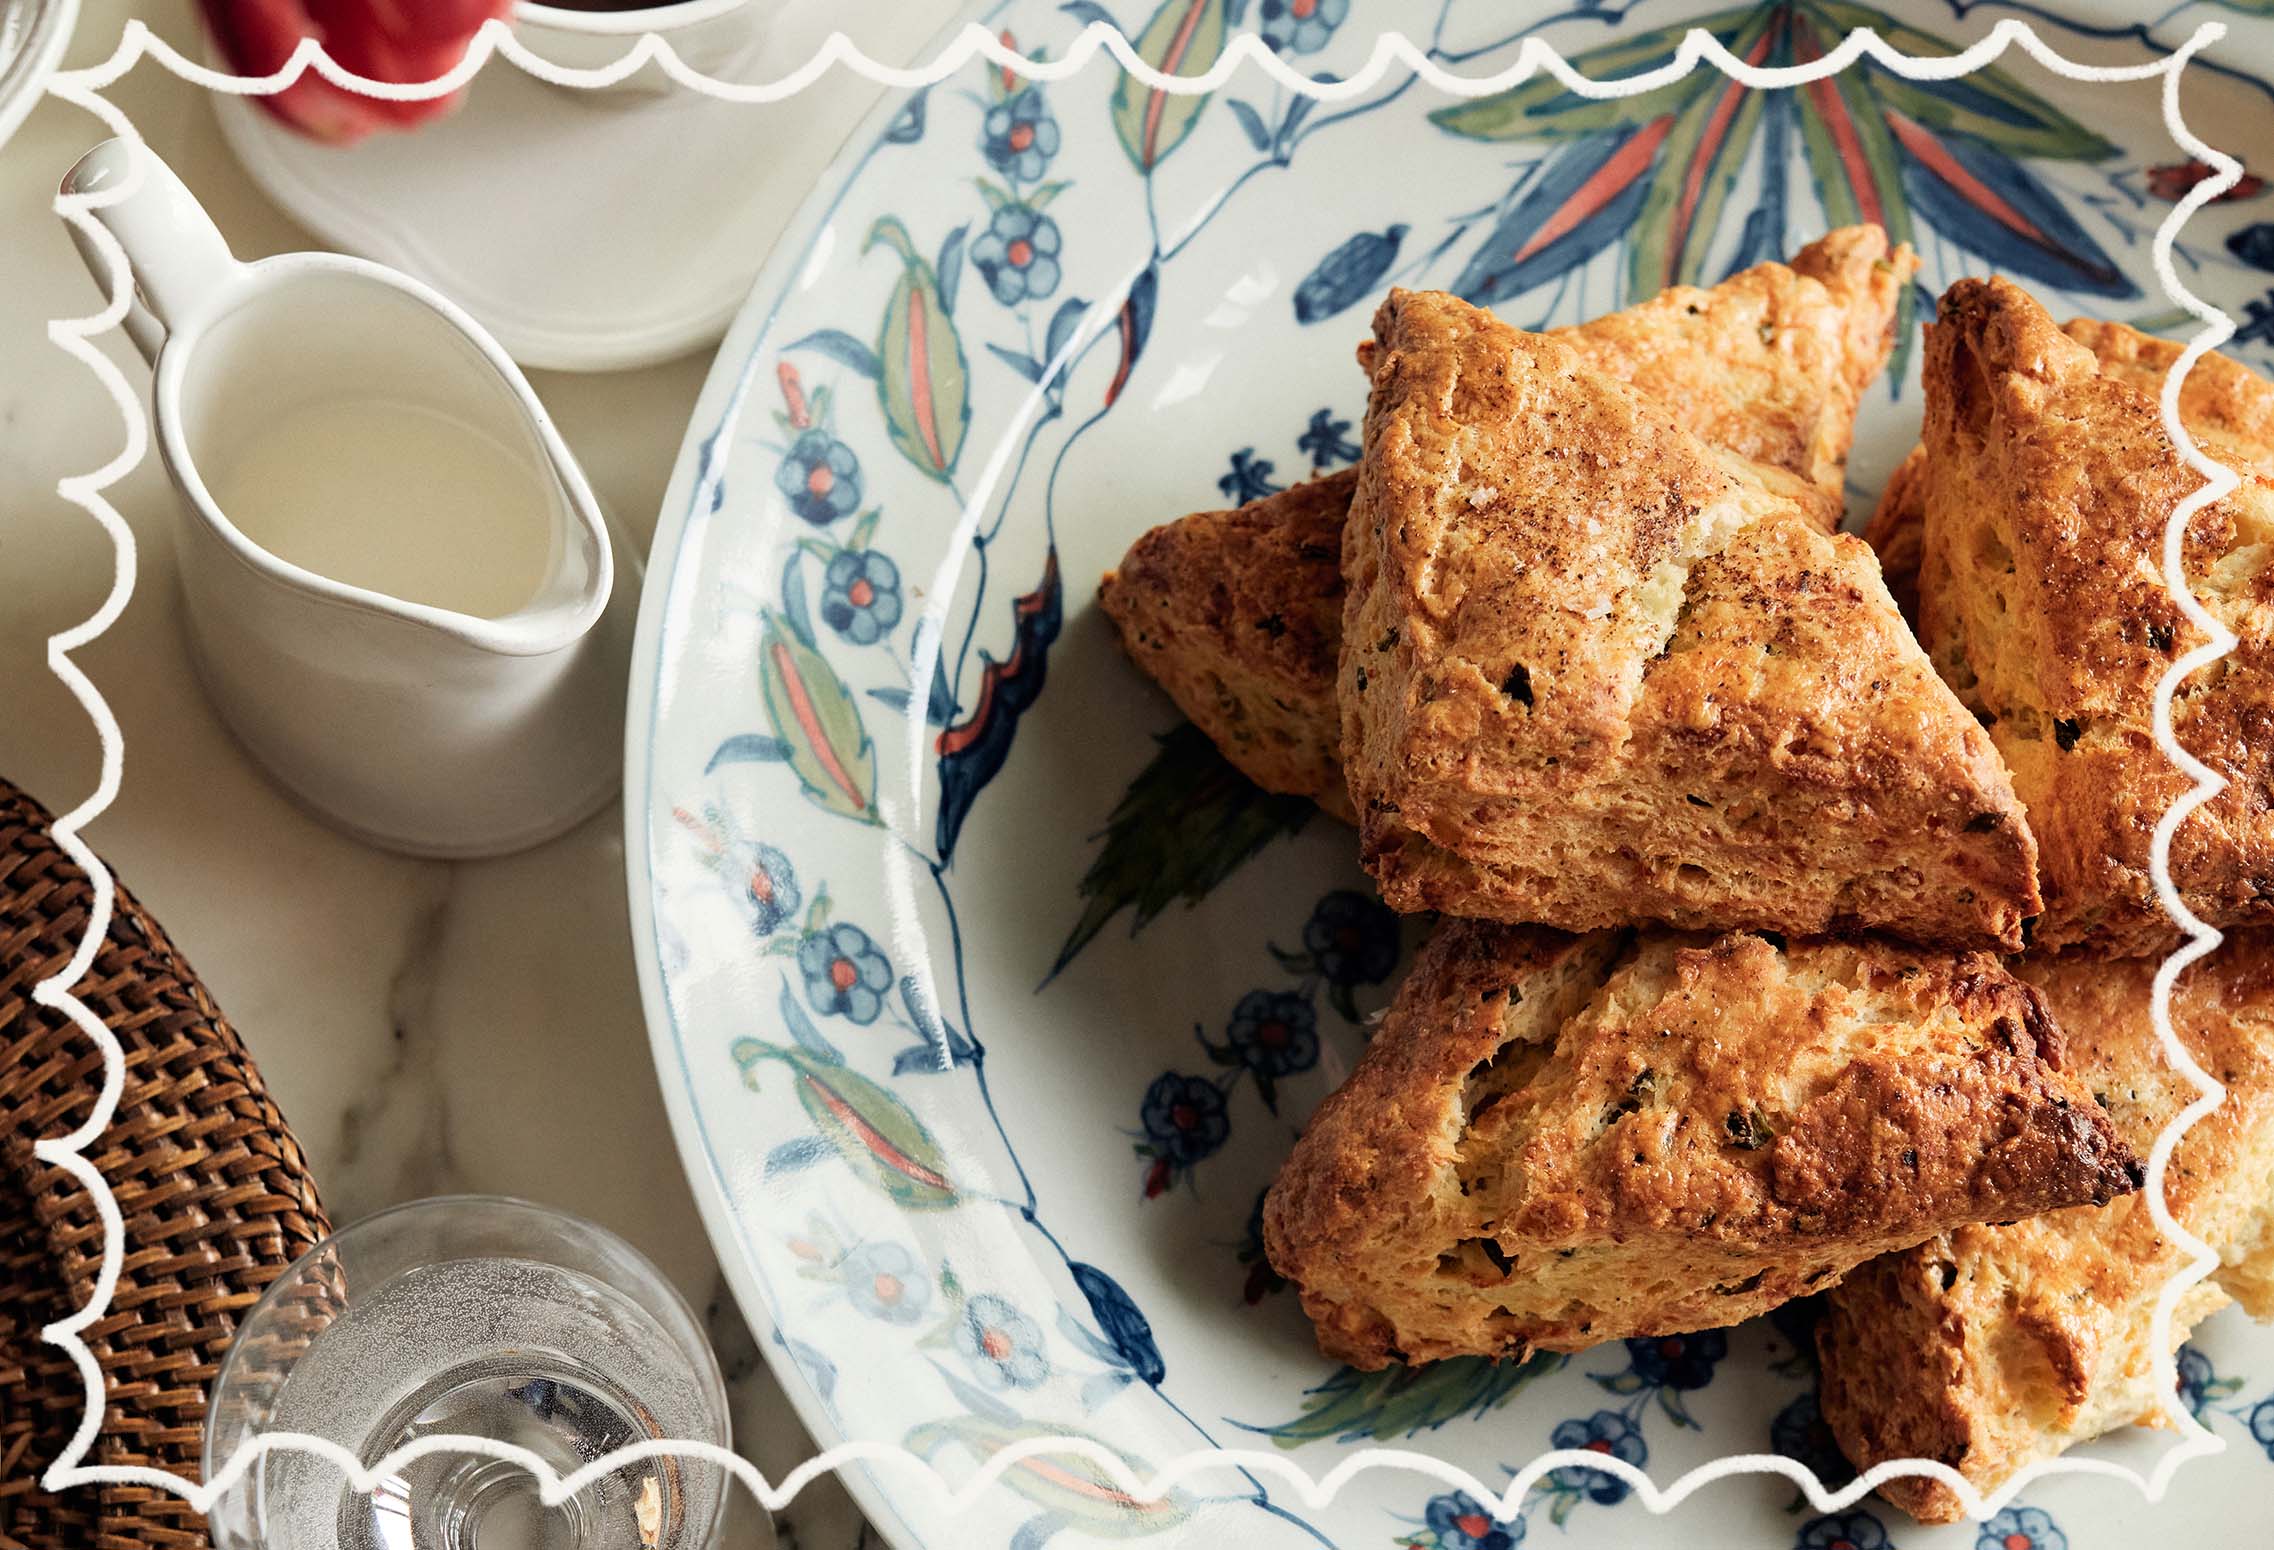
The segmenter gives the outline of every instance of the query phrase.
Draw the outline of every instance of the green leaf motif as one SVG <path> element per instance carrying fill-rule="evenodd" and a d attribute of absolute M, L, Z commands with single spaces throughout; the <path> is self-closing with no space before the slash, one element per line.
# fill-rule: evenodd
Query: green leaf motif
<path fill-rule="evenodd" d="M 967 363 L 958 332 L 943 301 L 933 264 L 918 251 L 905 226 L 893 216 L 879 218 L 862 249 L 864 253 L 881 244 L 897 254 L 903 267 L 879 329 L 876 354 L 881 364 L 877 388 L 892 442 L 899 451 L 930 477 L 946 483 L 953 471 L 970 422 Z"/>
<path fill-rule="evenodd" d="M 1132 74 L 1123 71 L 1110 105 L 1113 122 L 1123 148 L 1140 171 L 1150 173 L 1191 134 L 1209 95 L 1171 93 L 1150 86 Z M 1164 0 L 1133 45 L 1140 58 L 1165 75 L 1199 75 L 1214 67 L 1226 40 L 1225 0 Z"/>
<path fill-rule="evenodd" d="M 1871 65 L 1861 67 L 1871 95 L 1929 128 L 1962 132 L 2016 157 L 2096 161 L 2119 154 L 2118 147 L 2065 113 L 2000 67 L 1988 67 L 1933 89 Z M 1873 8 L 1840 0 L 1815 0 L 1810 8 L 1826 29 L 1839 36 L 1858 27 L 1868 27 L 1901 53 L 1924 57 L 1947 56 L 1960 51 L 1951 41 L 1905 24 Z"/>
<path fill-rule="evenodd" d="M 1091 1460 L 1079 1454 L 1042 1452 L 1019 1460 L 1004 1471 L 999 1484 L 1093 1536 L 1128 1539 L 1143 1538 L 1176 1527 L 1190 1516 L 1191 1500 L 1184 1492 L 1175 1489 L 1154 1500 L 1140 1500 L 1128 1494 Z M 982 1462 L 1014 1444 L 1034 1439 L 1099 1441 L 1087 1433 L 1068 1427 L 1023 1423 L 1007 1424 L 968 1414 L 920 1424 L 906 1434 L 905 1447 L 929 1461 L 948 1448 L 959 1448 Z M 1134 1474 L 1143 1479 L 1155 1472 L 1143 1461 L 1123 1454 Z"/>
<path fill-rule="evenodd" d="M 1480 1416 L 1494 1411 L 1531 1383 L 1562 1368 L 1570 1358 L 1559 1353 L 1537 1352 L 1521 1363 L 1468 1358 L 1436 1362 L 1422 1367 L 1393 1366 L 1370 1374 L 1346 1367 L 1304 1396 L 1302 1416 L 1279 1424 L 1250 1428 L 1270 1437 L 1283 1449 L 1314 1441 L 1348 1442 L 1412 1437 L 1465 1416 Z"/>
<path fill-rule="evenodd" d="M 1492 141 L 1570 140 L 1608 129 L 1640 124 L 1677 111 L 1727 78 L 1710 65 L 1700 65 L 1676 82 L 1633 97 L 1597 99 L 1581 96 L 1544 71 L 1510 90 L 1437 109 L 1429 117 L 1439 128 L 1468 138 Z M 1748 5 L 1670 25 L 1583 52 L 1569 60 L 1575 71 L 1595 81 L 1607 81 L 1643 74 L 1669 63 L 1688 30 L 1703 29 L 1728 46 L 1741 28 L 1766 21 L 1767 8 Z"/>
<path fill-rule="evenodd" d="M 1157 753 L 1128 788 L 1107 822 L 1104 845 L 1079 884 L 1086 905 L 1050 969 L 1054 977 L 1124 908 L 1133 908 L 1132 936 L 1174 900 L 1197 903 L 1274 838 L 1300 830 L 1317 809 L 1306 799 L 1263 792 L 1225 761 L 1203 732 L 1182 722 L 1159 739 Z"/>
<path fill-rule="evenodd" d="M 1681 108 L 1660 151 L 1657 170 L 1628 239 L 1629 294 L 1647 297 L 1675 283 L 1700 283 L 1707 252 L 1737 174 L 1749 151 L 1763 107 L 1763 94 L 1712 71 L 1714 79 Z M 1734 54 L 1757 63 L 1766 46 L 1775 10 L 1764 7 L 1726 42 Z"/>
<path fill-rule="evenodd" d="M 792 1072 L 797 1097 L 820 1134 L 855 1171 L 905 1209 L 941 1209 L 957 1205 L 959 1196 L 947 1175 L 944 1154 L 918 1117 L 886 1088 L 845 1067 L 829 1064 L 800 1049 L 744 1038 L 731 1049 L 748 1086 L 758 1090 L 760 1069 L 767 1063 L 780 1063 Z"/>
<path fill-rule="evenodd" d="M 809 798 L 829 811 L 875 823 L 875 755 L 854 697 L 819 652 L 801 641 L 781 617 L 769 611 L 760 644 L 762 695 L 774 734 L 787 750 L 788 761 Z"/>

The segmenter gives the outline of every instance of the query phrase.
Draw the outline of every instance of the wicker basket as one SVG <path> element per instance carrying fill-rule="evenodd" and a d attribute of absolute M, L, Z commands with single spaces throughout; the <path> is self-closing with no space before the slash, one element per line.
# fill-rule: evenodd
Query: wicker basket
<path fill-rule="evenodd" d="M 145 1464 L 196 1477 L 206 1391 L 238 1321 L 277 1274 L 329 1230 L 301 1153 L 239 1039 L 162 931 L 121 887 L 106 942 L 76 993 L 124 1047 L 128 1071 L 120 1107 L 89 1158 L 111 1185 L 126 1225 L 126 1256 L 111 1310 L 85 1336 L 107 1379 L 108 1403 L 89 1463 Z M 73 1178 L 33 1157 L 34 1140 L 67 1132 L 85 1119 L 102 1074 L 97 1051 L 64 1015 L 32 1003 L 32 987 L 64 966 L 85 930 L 92 898 L 87 878 L 51 838 L 47 813 L 12 786 L 0 781 L 0 1550 L 135 1550 L 208 1545 L 203 1520 L 178 1497 L 141 1488 L 85 1488 L 51 1496 L 37 1479 L 80 1421 L 82 1380 L 63 1352 L 39 1340 L 41 1326 L 85 1304 L 100 1264 L 101 1230 L 91 1201 Z"/>

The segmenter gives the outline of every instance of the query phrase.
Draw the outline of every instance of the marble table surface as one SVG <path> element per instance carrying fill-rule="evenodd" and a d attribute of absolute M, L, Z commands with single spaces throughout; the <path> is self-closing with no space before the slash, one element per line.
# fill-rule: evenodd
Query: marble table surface
<path fill-rule="evenodd" d="M 109 494 L 138 539 L 140 581 L 121 621 L 77 658 L 108 698 L 126 736 L 120 798 L 88 831 L 92 842 L 168 929 L 242 1033 L 305 1147 L 333 1219 L 346 1223 L 400 1199 L 455 1191 L 502 1192 L 565 1207 L 617 1230 L 657 1262 L 707 1318 L 733 1396 L 736 1443 L 776 1479 L 813 1451 L 728 1297 L 677 1158 L 649 1059 L 626 920 L 620 811 L 612 806 L 561 839 L 513 858 L 469 863 L 416 862 L 371 849 L 324 828 L 283 798 L 239 752 L 200 694 L 180 640 L 170 492 L 149 458 Z M 91 311 L 98 298 L 48 205 L 60 174 L 106 131 L 84 112 L 50 98 L 0 151 L 0 707 L 0 771 L 57 811 L 81 802 L 97 778 L 99 745 L 85 715 L 45 666 L 46 637 L 91 613 L 111 583 L 111 548 L 93 521 L 54 493 L 57 478 L 99 467 L 120 445 L 118 416 L 89 372 L 47 343 L 46 320 Z M 708 360 L 708 350 L 652 368 L 609 374 L 531 373 L 536 387 L 609 508 L 645 543 Z M 320 245 L 262 197 L 229 157 L 204 92 L 144 63 L 109 93 L 210 210 L 241 257 Z M 909 58 L 954 8 L 950 0 L 778 0 L 799 26 L 843 25 L 879 57 Z M 798 1550 L 845 1550 L 880 1543 L 833 1480 L 822 1480 L 777 1518 L 778 1544 Z M 66 64 L 102 59 L 134 13 L 186 50 L 194 9 L 178 0 L 88 0 Z M 791 108 L 786 118 L 775 179 L 785 215 L 835 146 L 796 132 Z M 728 1545 L 770 1544 L 762 1513 L 739 1494 Z M 105 348 L 138 386 L 148 375 L 115 333 Z M 814 89 L 872 93 L 870 84 L 839 73 Z"/>

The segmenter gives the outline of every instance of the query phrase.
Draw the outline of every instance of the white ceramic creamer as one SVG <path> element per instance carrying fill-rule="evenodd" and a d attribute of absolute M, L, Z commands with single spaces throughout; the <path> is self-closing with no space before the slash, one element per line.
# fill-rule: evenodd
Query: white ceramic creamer
<path fill-rule="evenodd" d="M 149 150 L 115 139 L 93 148 L 65 177 L 65 193 L 117 197 L 92 212 L 126 252 L 136 291 L 125 329 L 154 369 L 153 437 L 181 500 L 177 542 L 191 648 L 209 698 L 246 749 L 284 788 L 321 817 L 375 844 L 419 855 L 502 854 L 553 836 L 605 803 L 619 781 L 628 608 L 609 606 L 618 560 L 587 482 L 520 372 L 473 319 L 427 285 L 381 266 L 339 255 L 299 252 L 241 264 L 176 176 Z M 110 264 L 92 237 L 72 228 L 84 260 L 107 288 Z"/>

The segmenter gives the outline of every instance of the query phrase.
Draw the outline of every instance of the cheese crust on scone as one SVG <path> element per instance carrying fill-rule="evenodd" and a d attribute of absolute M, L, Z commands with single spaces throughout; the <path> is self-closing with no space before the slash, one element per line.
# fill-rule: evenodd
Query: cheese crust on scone
<path fill-rule="evenodd" d="M 1777 945 L 1761 935 L 1604 932 L 1585 936 L 1452 920 L 1423 949 L 1355 1071 L 1312 1118 L 1264 1204 L 1264 1241 L 1272 1265 L 1297 1286 L 1324 1354 L 1364 1369 L 1465 1355 L 1506 1356 L 1724 1326 L 1832 1284 L 1857 1264 L 1957 1225 L 2112 1198 L 2136 1186 L 2136 1162 L 2083 1085 L 2061 1069 L 2060 1036 L 2036 994 L 1987 953 L 1934 952 L 1883 939 Z"/>
<path fill-rule="evenodd" d="M 1334 676 L 1341 626 L 1340 534 L 1357 481 L 1348 468 L 1231 510 L 1196 513 L 1141 536 L 1101 585 L 1099 599 L 1131 656 L 1249 778 L 1269 791 L 1312 797 L 1336 817 L 1354 822 L 1340 760 Z M 1754 266 L 1709 289 L 1677 286 L 1641 305 L 1553 332 L 1596 367 L 1658 399 L 1676 422 L 1706 441 L 1755 461 L 1831 529 L 1843 515 L 1845 462 L 1860 396 L 1882 369 L 1892 344 L 1897 303 L 1917 264 L 1907 245 L 1891 252 L 1877 226 L 1836 229 L 1782 263 Z"/>
<path fill-rule="evenodd" d="M 2156 897 L 2148 864 L 2155 825 L 2192 783 L 2157 747 L 2152 729 L 2156 685 L 2175 660 L 2202 642 L 2166 587 L 2161 564 L 2166 525 L 2176 505 L 2203 483 L 2165 436 L 2155 391 L 2176 348 L 2098 324 L 2082 343 L 2060 330 L 2027 293 L 2001 279 L 1954 284 L 1926 338 L 1918 631 L 1943 676 L 1990 728 L 2038 839 L 2045 909 L 2033 932 L 2037 944 L 2133 955 L 2163 952 L 2180 938 Z M 2240 638 L 2231 656 L 2188 677 L 2176 697 L 2173 728 L 2182 746 L 2228 779 L 2227 790 L 2192 813 L 2173 838 L 2170 869 L 2187 908 L 2217 927 L 2274 923 L 2274 459 L 2274 385 L 2212 356 L 2184 384 L 2183 409 L 2207 452 L 2236 470 L 2242 487 L 2190 519 L 2182 561 L 2196 598 Z"/>
<path fill-rule="evenodd" d="M 2158 1230 L 2145 1193 L 2003 1225 L 1965 1226 L 1857 1270 L 1833 1293 L 1819 1330 L 1824 1418 L 1859 1469 L 1895 1458 L 1924 1457 L 1948 1464 L 1987 1495 L 2028 1465 L 2113 1429 L 2161 1418 L 2165 1394 L 2156 1380 L 2152 1314 L 2160 1293 L 2189 1257 Z M 2196 1061 L 2228 1088 L 2224 1101 L 2183 1134 L 2163 1178 L 2170 1213 L 2220 1254 L 2221 1269 L 2182 1293 L 2168 1328 L 2170 1350 L 2231 1297 L 2259 1319 L 2274 1318 L 2274 933 L 2239 932 L 2177 982 L 2171 1019 Z M 2168 1063 L 2149 1012 L 2156 959 L 2115 960 L 2073 953 L 2021 965 L 2063 1028 L 2067 1067 L 2094 1092 L 2121 1137 L 2144 1160 L 2169 1121 L 2199 1095 L 2191 1081 Z M 1879 1493 L 1925 1522 L 1952 1521 L 1962 1512 L 1956 1494 L 1937 1482 L 1913 1477 L 1883 1482 Z"/>
<path fill-rule="evenodd" d="M 1873 928 L 1936 945 L 2020 947 L 2021 921 L 2038 911 L 2034 843 L 1996 749 L 1918 649 L 1860 540 L 1821 532 L 1792 501 L 1746 477 L 1743 461 L 1700 444 L 1633 389 L 1589 369 L 1564 342 L 1515 330 L 1448 295 L 1397 291 L 1380 309 L 1364 457 L 1342 557 L 1347 594 L 1338 685 L 1344 765 L 1360 824 L 1362 858 L 1391 907 L 1583 930 L 1655 920 L 1692 928 L 1760 927 L 1796 935 Z"/>

